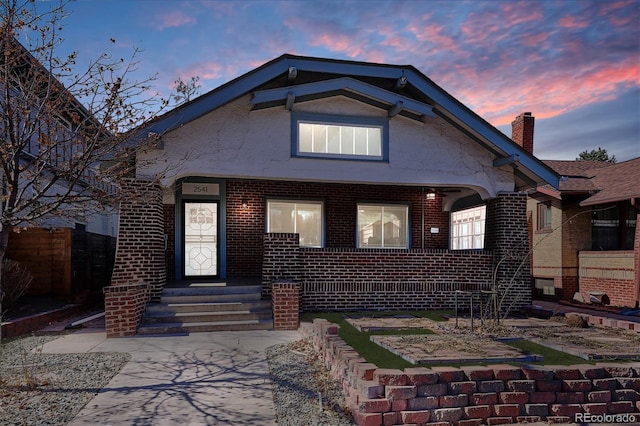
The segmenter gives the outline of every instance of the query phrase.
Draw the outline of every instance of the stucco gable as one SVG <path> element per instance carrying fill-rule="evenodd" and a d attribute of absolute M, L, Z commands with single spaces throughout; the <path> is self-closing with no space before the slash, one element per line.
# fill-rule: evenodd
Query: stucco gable
<path fill-rule="evenodd" d="M 449 94 L 412 66 L 385 65 L 284 55 L 212 91 L 179 107 L 141 128 L 136 136 L 145 138 L 149 133 L 164 134 L 187 124 L 241 98 L 246 100 L 253 108 L 298 109 L 298 103 L 305 101 L 345 95 L 379 109 L 392 121 L 407 118 L 424 121 L 430 119 L 443 121 L 480 147 L 492 160 L 492 167 L 499 170 L 498 174 L 507 173 L 512 176 L 513 184 L 512 190 L 549 184 L 558 188 L 558 175 L 547 166 L 528 153 Z M 294 95 L 300 86 L 300 96 Z M 333 90 L 331 84 L 338 84 Z"/>

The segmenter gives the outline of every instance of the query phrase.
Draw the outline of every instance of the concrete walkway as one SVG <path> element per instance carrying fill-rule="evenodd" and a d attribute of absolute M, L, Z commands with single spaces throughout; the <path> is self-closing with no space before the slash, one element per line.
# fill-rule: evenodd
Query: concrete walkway
<path fill-rule="evenodd" d="M 73 333 L 44 344 L 43 353 L 124 352 L 131 353 L 132 359 L 83 409 L 69 425 L 230 425 L 276 425 L 276 419 L 265 351 L 268 346 L 302 339 L 297 331 L 267 331 L 195 333 L 187 336 L 138 337 L 106 339 L 105 333 Z"/>

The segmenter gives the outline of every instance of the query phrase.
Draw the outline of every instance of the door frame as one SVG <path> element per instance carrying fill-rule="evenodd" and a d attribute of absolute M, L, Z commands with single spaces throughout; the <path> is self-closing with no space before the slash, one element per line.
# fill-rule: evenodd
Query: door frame
<path fill-rule="evenodd" d="M 182 221 L 181 219 L 182 239 L 182 247 L 181 252 L 182 264 L 181 275 L 186 279 L 192 280 L 205 279 L 216 279 L 220 277 L 220 241 L 219 237 L 220 217 L 220 200 L 203 200 L 183 199 L 181 203 Z M 215 226 L 216 230 L 215 239 L 216 237 L 215 250 L 216 274 L 212 275 L 186 275 L 186 234 L 185 230 L 186 226 L 186 204 L 190 203 L 209 204 L 216 204 L 216 222 Z"/>
<path fill-rule="evenodd" d="M 218 234 L 217 238 L 218 242 L 217 246 L 218 250 L 217 254 L 218 258 L 218 275 L 214 278 L 223 279 L 227 278 L 226 263 L 226 244 L 227 240 L 226 229 L 226 179 L 199 177 L 192 176 L 176 180 L 175 185 L 175 202 L 174 207 L 175 219 L 173 224 L 174 230 L 175 260 L 174 267 L 176 281 L 184 280 L 184 219 L 183 215 L 184 207 L 184 202 L 218 202 Z M 183 194 L 182 188 L 184 183 L 192 183 L 213 184 L 217 184 L 217 191 L 212 191 L 203 195 L 188 193 Z M 189 277 L 189 279 L 198 279 L 198 277 Z M 200 277 L 206 279 L 211 277 Z"/>

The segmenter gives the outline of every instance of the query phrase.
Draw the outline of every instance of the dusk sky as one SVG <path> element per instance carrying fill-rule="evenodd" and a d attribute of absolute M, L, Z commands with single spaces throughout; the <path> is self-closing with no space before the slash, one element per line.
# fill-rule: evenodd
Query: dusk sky
<path fill-rule="evenodd" d="M 285 53 L 309 56 L 414 66 L 448 92 L 506 134 L 511 135 L 511 121 L 520 113 L 530 111 L 536 118 L 534 154 L 542 159 L 574 160 L 581 151 L 603 147 L 620 161 L 640 156 L 640 0 L 503 1 L 276 1 L 80 0 L 69 4 L 62 34 L 65 49 L 78 51 L 80 61 L 94 59 L 105 50 L 127 58 L 134 47 L 140 48 L 140 78 L 157 74 L 156 89 L 166 96 L 178 76 L 185 81 L 199 75 L 202 94 Z"/>

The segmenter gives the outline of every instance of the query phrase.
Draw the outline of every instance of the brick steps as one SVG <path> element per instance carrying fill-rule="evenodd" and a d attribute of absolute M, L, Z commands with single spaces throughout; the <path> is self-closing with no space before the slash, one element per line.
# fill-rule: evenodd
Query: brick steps
<path fill-rule="evenodd" d="M 136 332 L 142 335 L 174 334 L 198 332 L 219 331 L 261 330 L 273 328 L 273 316 L 270 301 L 261 300 L 260 286 L 219 286 L 215 287 L 202 287 L 172 288 L 164 289 L 159 303 L 149 303 Z"/>

